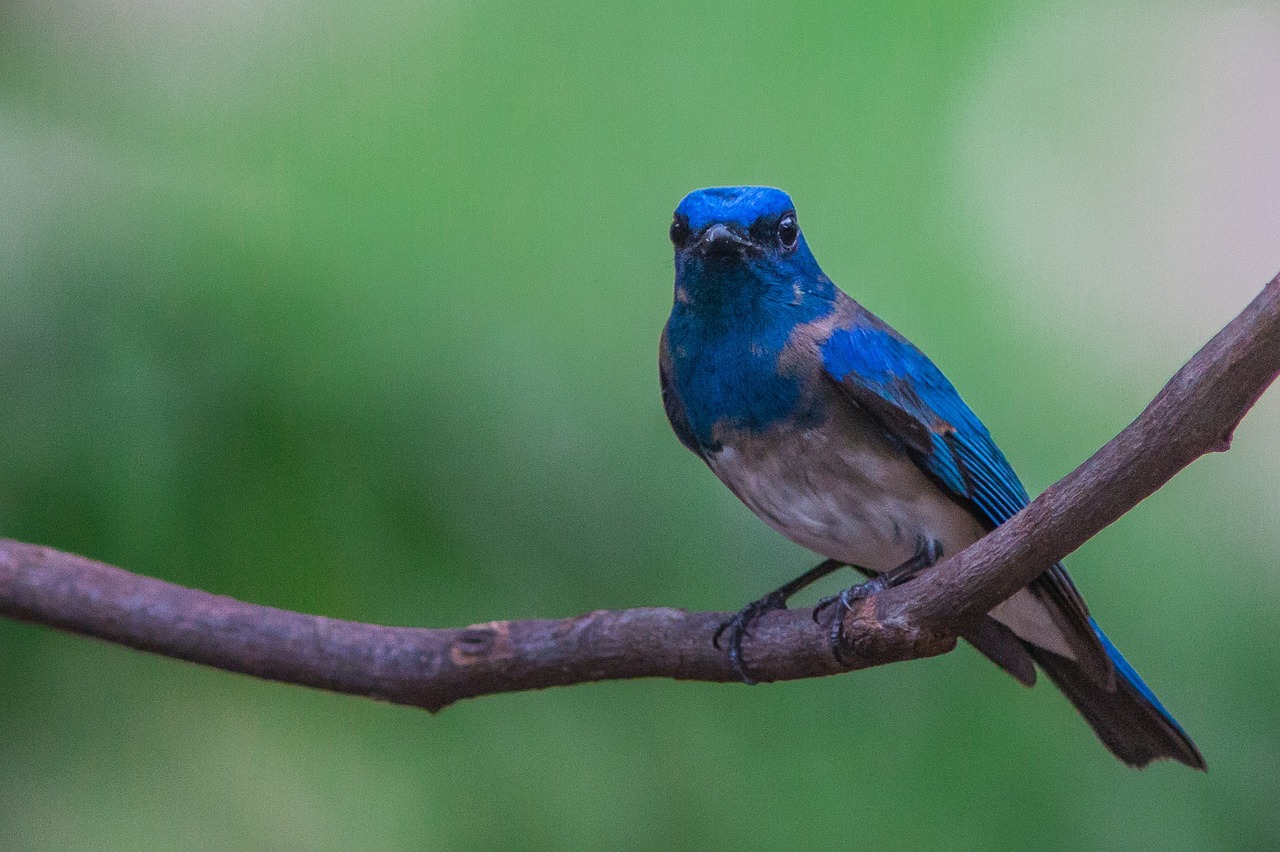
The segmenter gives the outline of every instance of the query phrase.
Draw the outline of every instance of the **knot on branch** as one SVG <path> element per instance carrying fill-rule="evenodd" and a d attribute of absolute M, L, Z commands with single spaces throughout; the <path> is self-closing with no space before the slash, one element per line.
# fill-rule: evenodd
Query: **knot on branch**
<path fill-rule="evenodd" d="M 877 594 L 856 602 L 843 613 L 838 644 L 839 657 L 852 663 L 851 668 L 862 668 L 870 665 L 936 656 L 953 650 L 958 640 L 955 634 L 939 631 L 898 614 L 881 613 Z"/>
<path fill-rule="evenodd" d="M 456 637 L 449 647 L 449 656 L 452 663 L 458 666 L 467 666 L 482 662 L 489 662 L 512 657 L 514 652 L 510 635 L 510 621 L 492 621 L 482 625 L 472 625 L 459 631 Z"/>

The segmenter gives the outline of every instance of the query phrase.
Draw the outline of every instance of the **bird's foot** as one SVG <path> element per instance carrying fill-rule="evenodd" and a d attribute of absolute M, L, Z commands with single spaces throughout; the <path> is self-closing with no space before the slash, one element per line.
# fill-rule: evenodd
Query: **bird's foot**
<path fill-rule="evenodd" d="M 851 610 L 854 602 L 870 597 L 891 586 L 881 577 L 875 577 L 863 583 L 842 591 L 835 595 L 821 599 L 813 610 L 812 616 L 814 623 L 820 623 L 826 610 L 835 607 L 829 627 L 829 640 L 832 653 L 836 660 L 845 666 L 846 662 L 842 654 L 844 613 Z"/>
<path fill-rule="evenodd" d="M 733 670 L 742 682 L 749 685 L 757 683 L 745 672 L 742 642 L 756 620 L 769 611 L 786 608 L 786 603 L 794 594 L 816 581 L 843 567 L 843 563 L 833 559 L 827 559 L 803 574 L 745 607 L 735 615 L 720 625 L 713 636 L 713 646 L 721 650 L 721 639 L 727 635 L 729 657 Z"/>
<path fill-rule="evenodd" d="M 844 612 L 852 610 L 853 602 L 864 599 L 909 581 L 921 571 L 930 567 L 942 558 L 942 547 L 939 541 L 922 537 L 918 541 L 914 554 L 904 562 L 889 571 L 878 574 L 866 582 L 845 590 L 834 596 L 822 599 L 813 610 L 812 616 L 815 623 L 819 623 L 824 611 L 839 603 L 832 618 L 829 636 L 833 657 L 843 665 L 848 665 L 842 654 Z"/>
<path fill-rule="evenodd" d="M 778 589 L 751 603 L 720 625 L 713 636 L 713 646 L 722 650 L 721 640 L 725 637 L 730 662 L 734 672 L 744 684 L 753 685 L 758 683 L 745 672 L 742 645 L 743 638 L 750 634 L 750 629 L 761 616 L 770 611 L 786 608 L 787 597 L 782 589 Z"/>

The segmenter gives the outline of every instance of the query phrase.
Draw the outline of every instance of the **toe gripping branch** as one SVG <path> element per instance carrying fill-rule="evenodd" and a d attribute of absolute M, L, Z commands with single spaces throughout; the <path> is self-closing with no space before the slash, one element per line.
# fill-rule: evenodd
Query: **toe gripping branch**
<path fill-rule="evenodd" d="M 844 614 L 852 611 L 854 602 L 869 598 L 878 593 L 906 582 L 923 570 L 936 564 L 942 558 L 942 547 L 937 541 L 920 537 L 913 555 L 899 566 L 878 575 L 868 569 L 857 567 L 858 571 L 869 576 L 869 580 L 820 601 L 813 612 L 814 623 L 819 623 L 825 612 L 838 603 L 830 628 L 830 643 L 833 656 L 843 665 L 848 665 L 841 649 L 845 645 Z M 827 559 L 807 572 L 748 605 L 718 627 L 713 636 L 713 646 L 727 651 L 733 671 L 743 683 L 751 685 L 758 682 L 747 673 L 742 644 L 756 621 L 767 612 L 785 608 L 789 599 L 796 593 L 848 564 L 832 559 Z"/>
<path fill-rule="evenodd" d="M 743 639 L 750 635 L 750 629 L 761 616 L 770 611 L 786 608 L 787 601 L 795 594 L 807 586 L 845 566 L 846 564 L 829 558 L 807 572 L 757 600 L 750 603 L 732 617 L 721 624 L 713 635 L 713 645 L 718 649 L 724 649 L 720 641 L 727 638 L 727 649 L 730 662 L 734 672 L 744 684 L 753 685 L 758 683 L 747 673 L 742 648 Z"/>
<path fill-rule="evenodd" d="M 844 590 L 837 594 L 820 600 L 813 610 L 812 616 L 815 623 L 820 623 L 826 611 L 838 604 L 831 619 L 829 637 L 832 654 L 843 665 L 848 665 L 842 650 L 846 643 L 844 633 L 845 613 L 852 612 L 854 603 L 871 597 L 883 591 L 906 583 L 922 571 L 933 566 L 941 560 L 943 553 L 942 545 L 937 540 L 920 537 L 917 542 L 916 550 L 910 558 L 891 570 L 872 576 L 868 581 Z"/>

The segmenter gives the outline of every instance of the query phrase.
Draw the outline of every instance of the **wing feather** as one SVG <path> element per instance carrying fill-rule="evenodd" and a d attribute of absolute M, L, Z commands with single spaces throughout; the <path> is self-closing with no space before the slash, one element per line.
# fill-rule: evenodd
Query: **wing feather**
<path fill-rule="evenodd" d="M 847 397 L 877 419 L 891 439 L 898 442 L 919 467 L 967 505 L 990 530 L 1008 520 L 1030 502 L 1026 490 L 984 426 L 937 367 L 924 354 L 891 329 L 867 315 L 868 322 L 835 329 L 822 349 L 823 367 Z M 1099 682 L 1110 682 L 1115 675 L 1090 625 L 1087 607 L 1061 564 L 1056 564 L 1030 585 L 1030 590 L 1044 605 L 1075 649 L 1079 665 Z"/>

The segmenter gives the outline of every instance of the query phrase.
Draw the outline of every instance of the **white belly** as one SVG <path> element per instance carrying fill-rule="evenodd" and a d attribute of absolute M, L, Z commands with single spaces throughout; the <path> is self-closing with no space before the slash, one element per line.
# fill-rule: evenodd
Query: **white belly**
<path fill-rule="evenodd" d="M 987 532 L 967 510 L 951 499 L 907 457 L 893 448 L 853 417 L 842 420 L 837 428 L 826 427 L 809 431 L 781 430 L 765 436 L 737 436 L 707 461 L 712 470 L 758 517 L 789 539 L 828 558 L 880 573 L 893 569 L 915 555 L 922 541 L 938 542 L 944 556 L 957 554 Z M 1076 656 L 1044 604 L 1025 588 L 995 608 L 990 614 L 1024 639 L 1068 658 Z"/>
<path fill-rule="evenodd" d="M 911 460 L 876 437 L 857 435 L 857 424 L 845 424 L 846 428 L 788 432 L 762 437 L 741 437 L 709 459 L 710 468 L 761 519 L 791 540 L 824 556 L 879 572 L 894 568 L 913 556 L 922 540 L 938 541 L 945 555 L 957 553 L 986 532 L 968 512 L 944 494 Z"/>

